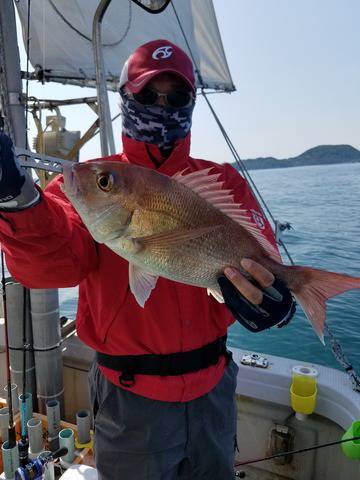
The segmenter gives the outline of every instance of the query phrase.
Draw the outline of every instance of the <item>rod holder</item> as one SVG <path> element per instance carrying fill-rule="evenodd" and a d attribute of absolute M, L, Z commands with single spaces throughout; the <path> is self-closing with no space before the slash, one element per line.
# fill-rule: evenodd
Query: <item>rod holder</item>
<path fill-rule="evenodd" d="M 19 459 L 18 445 L 16 441 L 16 445 L 10 448 L 7 440 L 1 447 L 2 450 L 3 466 L 6 480 L 11 480 L 15 479 L 15 473 L 19 466 L 20 466 Z"/>
<path fill-rule="evenodd" d="M 44 447 L 43 442 L 42 422 L 40 418 L 31 418 L 27 423 L 27 428 L 29 440 L 29 455 L 33 458 L 37 457 Z"/>
<path fill-rule="evenodd" d="M 69 464 L 73 462 L 75 456 L 74 451 L 75 451 L 74 438 L 74 432 L 71 428 L 68 428 L 61 430 L 59 434 L 59 440 L 60 448 L 65 447 L 68 449 L 68 453 L 65 455 L 61 457 L 60 462 L 65 462 Z"/>
<path fill-rule="evenodd" d="M 11 392 L 12 406 L 13 414 L 16 414 L 19 410 L 18 393 L 18 389 L 17 384 L 13 383 L 11 385 Z M 7 384 L 4 388 L 5 394 L 5 398 L 8 398 L 8 389 Z"/>
<path fill-rule="evenodd" d="M 315 410 L 317 395 L 317 377 L 318 373 L 315 368 L 306 366 L 299 365 L 292 368 L 292 383 L 290 389 L 291 406 L 296 413 L 296 418 L 300 420 L 306 419 L 306 416 L 310 414 Z"/>
<path fill-rule="evenodd" d="M 51 400 L 46 402 L 47 427 L 48 435 L 48 440 L 50 444 L 50 447 L 52 451 L 59 449 L 59 437 L 58 437 L 61 427 L 60 404 L 58 400 Z"/>
<path fill-rule="evenodd" d="M 83 445 L 87 444 L 91 441 L 90 428 L 90 412 L 87 410 L 81 410 L 76 413 L 77 434 L 77 442 L 79 445 Z"/>
<path fill-rule="evenodd" d="M 8 407 L 4 407 L 0 409 L 0 438 L 2 442 L 6 442 L 8 439 L 9 416 L 9 411 Z"/>
<path fill-rule="evenodd" d="M 26 394 L 22 394 L 18 397 L 21 408 L 20 407 L 21 417 L 21 425 L 25 425 L 25 432 L 27 435 L 27 422 L 31 419 L 33 415 L 33 411 L 32 394 L 30 393 L 24 393 Z M 23 402 L 25 399 L 25 406 L 23 409 Z"/>
<path fill-rule="evenodd" d="M 36 371 L 36 387 L 38 406 L 38 412 L 42 414 L 46 413 L 46 402 L 50 400 L 59 400 L 62 404 L 63 394 L 63 367 L 61 341 L 61 330 L 59 318 L 59 306 L 58 291 L 55 289 L 31 289 L 30 294 L 32 326 L 33 336 L 34 359 Z"/>
<path fill-rule="evenodd" d="M 352 440 L 354 441 L 349 441 L 341 444 L 342 450 L 345 455 L 350 459 L 360 460 L 360 440 Z M 355 421 L 345 433 L 342 438 L 342 440 L 349 439 L 353 437 L 360 437 L 360 421 Z"/>

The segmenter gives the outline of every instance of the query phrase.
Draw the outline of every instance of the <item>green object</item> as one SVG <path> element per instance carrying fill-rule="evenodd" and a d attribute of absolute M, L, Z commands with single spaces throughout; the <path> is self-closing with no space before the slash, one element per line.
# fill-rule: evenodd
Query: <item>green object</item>
<path fill-rule="evenodd" d="M 344 453 L 348 458 L 352 459 L 356 459 L 360 460 L 360 438 L 359 439 L 342 443 L 341 446 Z M 360 421 L 355 421 L 345 433 L 341 439 L 344 440 L 354 437 L 360 437 L 360 425 Z"/>

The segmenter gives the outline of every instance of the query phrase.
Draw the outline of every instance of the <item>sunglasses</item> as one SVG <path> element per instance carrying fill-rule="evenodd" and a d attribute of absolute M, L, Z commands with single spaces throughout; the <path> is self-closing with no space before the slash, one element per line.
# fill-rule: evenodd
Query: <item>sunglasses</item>
<path fill-rule="evenodd" d="M 166 93 L 161 93 L 155 90 L 145 87 L 140 92 L 132 94 L 133 98 L 142 105 L 147 106 L 151 106 L 157 104 L 160 97 L 165 97 L 167 105 L 177 108 L 181 108 L 189 106 L 193 103 L 195 97 L 190 91 L 184 90 L 174 90 L 170 92 Z"/>

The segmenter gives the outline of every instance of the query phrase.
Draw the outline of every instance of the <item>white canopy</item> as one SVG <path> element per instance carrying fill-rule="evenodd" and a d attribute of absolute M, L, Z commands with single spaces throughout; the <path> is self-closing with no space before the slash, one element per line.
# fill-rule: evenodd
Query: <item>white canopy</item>
<path fill-rule="evenodd" d="M 149 14 L 129 0 L 112 0 L 102 22 L 103 48 L 108 87 L 115 90 L 123 64 L 131 52 L 140 45 L 154 39 L 161 38 L 167 39 L 178 45 L 190 54 L 175 14 L 176 10 L 197 67 L 200 72 L 204 88 L 231 91 L 235 89 L 230 74 L 222 44 L 212 0 L 175 0 L 161 14 Z M 99 0 L 32 0 L 30 4 L 30 63 L 48 81 L 55 81 L 90 86 L 94 86 L 95 72 L 92 44 L 92 22 Z M 27 38 L 27 0 L 18 0 L 16 4 L 22 24 L 24 37 Z M 201 85 L 198 77 L 197 86 Z"/>

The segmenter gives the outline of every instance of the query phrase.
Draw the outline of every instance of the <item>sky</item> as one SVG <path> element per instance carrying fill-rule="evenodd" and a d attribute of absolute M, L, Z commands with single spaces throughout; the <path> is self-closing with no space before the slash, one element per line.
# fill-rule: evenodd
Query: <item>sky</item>
<path fill-rule="evenodd" d="M 286 158 L 298 155 L 309 148 L 324 144 L 349 144 L 360 150 L 360 1 L 355 0 L 213 0 L 220 31 L 231 74 L 237 90 L 233 93 L 212 95 L 210 99 L 242 159 L 270 156 Z M 233 160 L 204 100 L 199 98 L 194 112 L 192 134 L 192 155 L 221 163 Z M 95 90 L 51 84 L 44 86 L 35 82 L 30 82 L 30 94 L 42 98 L 57 98 L 95 96 Z M 96 118 L 88 107 L 71 108 L 61 110 L 67 118 L 66 129 L 85 131 Z M 83 160 L 100 156 L 99 135 L 84 147 L 80 156 Z M 118 120 L 114 125 L 116 149 L 121 150 L 121 124 Z M 118 113 L 118 95 L 110 93 L 111 114 Z M 20 49 L 23 70 L 26 60 L 24 49 L 21 44 Z M 30 125 L 30 145 L 35 132 L 34 126 Z"/>

